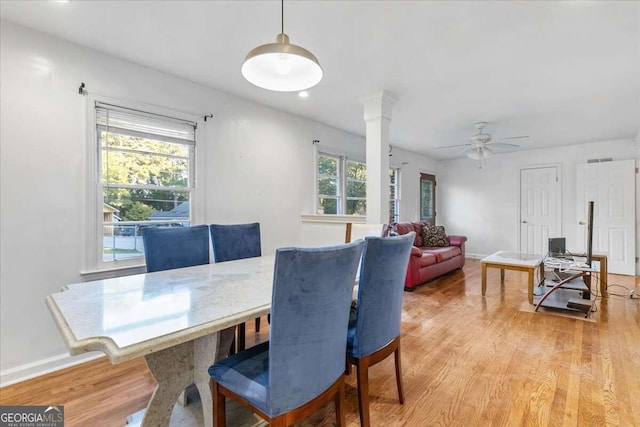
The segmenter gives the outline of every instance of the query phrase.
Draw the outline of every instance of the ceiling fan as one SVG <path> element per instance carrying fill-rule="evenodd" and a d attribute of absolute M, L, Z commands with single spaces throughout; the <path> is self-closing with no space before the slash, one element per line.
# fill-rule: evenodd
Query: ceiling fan
<path fill-rule="evenodd" d="M 496 149 L 515 149 L 520 147 L 519 145 L 510 143 L 498 142 L 499 141 L 530 138 L 527 136 L 517 136 L 501 138 L 494 141 L 491 134 L 483 132 L 483 129 L 487 126 L 488 122 L 479 122 L 474 125 L 478 132 L 470 137 L 468 143 L 439 147 L 436 149 L 442 149 L 458 147 L 467 147 L 464 151 L 467 157 L 480 162 L 480 168 L 484 163 L 485 159 L 489 157 L 495 153 Z"/>

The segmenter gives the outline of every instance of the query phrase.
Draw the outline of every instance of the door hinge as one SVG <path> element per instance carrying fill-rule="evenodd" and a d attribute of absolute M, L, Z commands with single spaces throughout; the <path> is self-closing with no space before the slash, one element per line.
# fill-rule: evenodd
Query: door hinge
<path fill-rule="evenodd" d="M 640 260 L 639 257 L 635 257 L 635 261 L 637 264 Z"/>
<path fill-rule="evenodd" d="M 638 174 L 639 173 L 639 169 L 637 166 L 635 169 L 635 173 Z"/>

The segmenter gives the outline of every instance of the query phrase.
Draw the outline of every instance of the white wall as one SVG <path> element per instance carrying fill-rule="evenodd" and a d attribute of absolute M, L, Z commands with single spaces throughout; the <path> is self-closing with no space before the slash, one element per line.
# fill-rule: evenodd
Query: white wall
<path fill-rule="evenodd" d="M 640 174 L 637 172 L 640 168 L 640 129 L 634 140 L 636 151 L 635 155 L 636 161 L 636 227 L 636 255 L 637 259 L 640 259 Z M 636 275 L 640 275 L 640 262 L 636 262 Z"/>
<path fill-rule="evenodd" d="M 560 165 L 562 221 L 560 235 L 565 236 L 569 247 L 576 241 L 576 166 L 593 158 L 612 157 L 616 160 L 632 159 L 637 157 L 636 147 L 632 139 L 589 143 L 545 149 L 522 151 L 490 157 L 482 169 L 477 168 L 477 162 L 465 158 L 441 162 L 438 173 L 438 202 L 441 215 L 439 220 L 450 234 L 462 234 L 468 236 L 467 253 L 471 255 L 482 256 L 501 250 L 517 250 L 519 227 L 518 209 L 519 201 L 519 180 L 520 168 L 526 166 L 556 164 Z M 636 229 L 636 239 L 640 230 Z"/>
<path fill-rule="evenodd" d="M 399 222 L 418 221 L 420 217 L 420 209 L 419 202 L 420 190 L 419 185 L 421 173 L 437 174 L 438 166 L 438 161 L 422 156 L 394 147 L 390 161 L 391 166 L 402 168 L 400 180 L 401 185 L 400 192 L 400 218 Z M 393 126 L 393 121 L 390 125 Z"/>
<path fill-rule="evenodd" d="M 314 210 L 315 148 L 311 142 L 317 138 L 323 145 L 364 152 L 364 138 L 270 108 L 73 44 L 3 21 L 0 30 L 0 149 L 1 153 L 0 304 L 0 367 L 2 384 L 31 371 L 39 373 L 46 360 L 54 367 L 67 352 L 43 300 L 66 284 L 79 282 L 83 261 L 85 195 L 87 146 L 94 143 L 86 140 L 86 97 L 78 95 L 78 84 L 85 81 L 89 93 L 148 104 L 199 115 L 213 113 L 214 120 L 200 123 L 199 154 L 205 157 L 198 172 L 198 187 L 204 190 L 196 223 L 234 223 L 257 220 L 261 223 L 263 250 L 267 254 L 278 247 L 305 243 L 301 215 Z M 419 168 L 433 168 L 431 160 L 416 155 L 406 169 L 413 176 Z M 402 200 L 403 218 L 411 216 L 417 203 L 407 196 Z M 408 195 L 417 195 L 417 179 L 407 179 L 400 190 Z M 405 152 L 397 156 L 413 159 L 411 154 Z"/>

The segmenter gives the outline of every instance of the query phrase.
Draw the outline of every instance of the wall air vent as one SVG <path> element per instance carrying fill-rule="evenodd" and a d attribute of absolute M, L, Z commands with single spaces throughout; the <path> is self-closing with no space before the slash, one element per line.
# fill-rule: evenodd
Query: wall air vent
<path fill-rule="evenodd" d="M 593 163 L 608 162 L 612 162 L 613 160 L 613 158 L 600 158 L 598 159 L 589 159 L 588 158 L 587 163 Z"/>

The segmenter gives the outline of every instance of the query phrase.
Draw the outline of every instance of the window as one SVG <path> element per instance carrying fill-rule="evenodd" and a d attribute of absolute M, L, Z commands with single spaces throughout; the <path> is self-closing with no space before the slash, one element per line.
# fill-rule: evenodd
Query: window
<path fill-rule="evenodd" d="M 146 227 L 176 227 L 189 226 L 191 221 L 191 206 L 194 191 L 195 123 L 96 102 L 96 129 L 98 178 L 97 187 L 99 201 L 98 208 L 102 213 L 98 226 L 101 237 L 99 243 L 103 262 L 109 262 L 142 257 L 144 252 L 140 229 Z"/>
<path fill-rule="evenodd" d="M 349 159 L 345 157 L 323 153 L 318 153 L 317 174 L 317 199 L 318 213 L 325 214 L 359 215 L 366 216 L 366 163 Z M 397 221 L 399 213 L 399 190 L 398 183 L 399 169 L 391 168 L 389 172 L 390 182 L 390 221 Z"/>
<path fill-rule="evenodd" d="M 326 214 L 335 214 L 342 213 L 342 205 L 341 201 L 342 197 L 341 186 L 341 157 L 324 154 L 319 154 L 318 159 L 317 189 L 318 201 L 318 212 Z"/>
<path fill-rule="evenodd" d="M 390 195 L 389 222 L 390 223 L 394 223 L 399 221 L 399 204 L 400 200 L 399 189 L 399 168 L 389 168 Z"/>
<path fill-rule="evenodd" d="M 347 173 L 346 184 L 346 209 L 345 213 L 348 215 L 366 215 L 366 165 L 365 163 L 348 160 L 346 162 Z"/>

